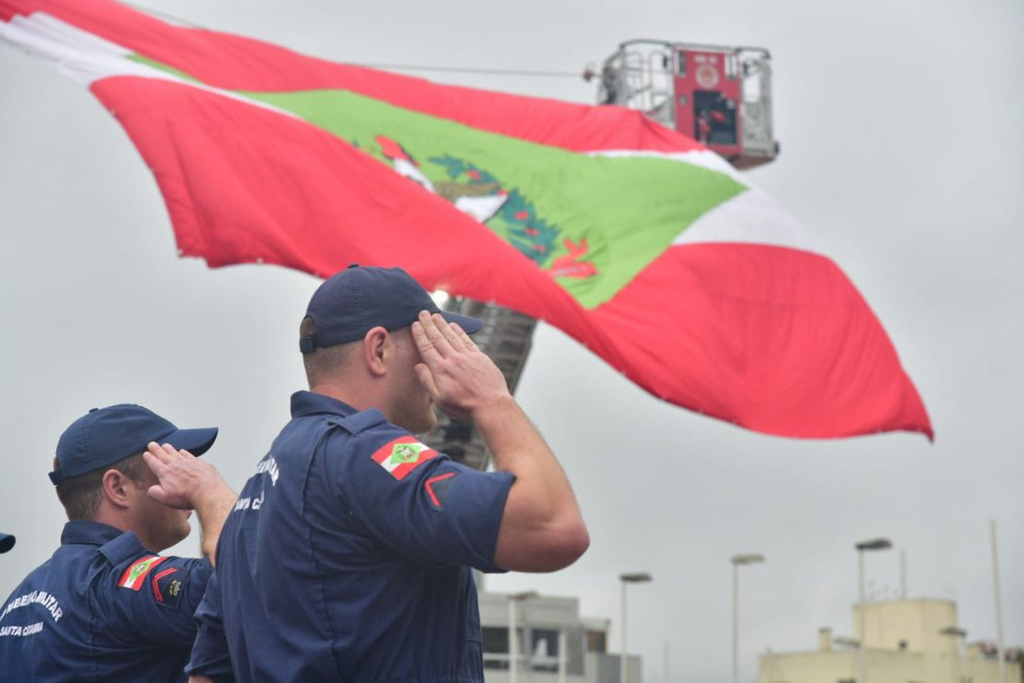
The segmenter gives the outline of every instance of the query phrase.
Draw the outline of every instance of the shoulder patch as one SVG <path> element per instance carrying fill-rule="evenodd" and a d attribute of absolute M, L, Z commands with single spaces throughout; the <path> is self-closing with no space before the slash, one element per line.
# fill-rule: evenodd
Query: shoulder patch
<path fill-rule="evenodd" d="M 384 445 L 372 455 L 372 459 L 376 462 L 397 480 L 401 480 L 416 468 L 425 462 L 438 456 L 439 453 L 420 442 L 414 436 L 408 435 L 394 440 Z"/>
<path fill-rule="evenodd" d="M 152 569 L 168 558 L 155 555 L 150 555 L 140 559 L 129 565 L 121 576 L 118 582 L 118 587 L 127 588 L 137 591 L 141 589 L 146 577 Z"/>
<path fill-rule="evenodd" d="M 178 567 L 169 567 L 154 573 L 151 584 L 154 598 L 159 605 L 176 610 L 180 602 L 184 584 L 185 574 L 180 571 Z"/>

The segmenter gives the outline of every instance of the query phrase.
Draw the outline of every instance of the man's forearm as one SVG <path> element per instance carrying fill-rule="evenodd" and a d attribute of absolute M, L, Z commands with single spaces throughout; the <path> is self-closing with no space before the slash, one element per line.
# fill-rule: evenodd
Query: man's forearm
<path fill-rule="evenodd" d="M 474 415 L 476 425 L 484 437 L 493 456 L 497 469 L 509 472 L 517 476 L 505 505 L 494 561 L 504 569 L 524 571 L 550 571 L 562 568 L 574 562 L 589 546 L 589 537 L 568 478 L 549 447 L 515 401 L 509 398 Z"/>
<path fill-rule="evenodd" d="M 232 510 L 237 498 L 237 494 L 222 482 L 217 486 L 211 487 L 210 491 L 203 493 L 194 503 L 201 530 L 201 553 L 210 560 L 211 564 L 216 565 L 216 549 L 220 534 L 227 516 Z"/>

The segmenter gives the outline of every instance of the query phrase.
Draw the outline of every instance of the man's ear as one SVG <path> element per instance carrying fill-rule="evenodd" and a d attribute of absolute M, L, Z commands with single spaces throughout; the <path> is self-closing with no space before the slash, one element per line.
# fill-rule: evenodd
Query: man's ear
<path fill-rule="evenodd" d="M 370 374 L 376 377 L 383 376 L 386 372 L 386 367 L 392 352 L 393 341 L 387 330 L 380 325 L 369 330 L 364 337 L 362 347 L 364 362 Z"/>
<path fill-rule="evenodd" d="M 129 486 L 133 486 L 133 482 L 123 473 L 115 469 L 109 469 L 104 474 L 102 478 L 102 489 L 104 497 L 112 504 L 119 508 L 129 508 L 130 499 Z"/>

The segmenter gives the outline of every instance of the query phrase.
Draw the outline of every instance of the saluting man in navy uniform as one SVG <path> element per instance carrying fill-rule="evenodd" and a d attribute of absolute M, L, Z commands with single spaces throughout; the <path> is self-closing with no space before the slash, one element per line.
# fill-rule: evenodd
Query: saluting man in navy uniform
<path fill-rule="evenodd" d="M 189 670 L 198 679 L 291 682 L 309 681 L 458 683 L 483 681 L 481 634 L 476 590 L 471 571 L 553 571 L 571 564 L 588 548 L 589 537 L 567 477 L 546 444 L 510 394 L 500 370 L 467 336 L 480 328 L 481 321 L 440 311 L 426 292 L 403 270 L 353 266 L 326 280 L 313 295 L 299 334 L 310 389 L 291 396 L 291 418 L 243 489 L 221 535 L 217 569 L 197 614 L 201 623 Z M 473 421 L 487 440 L 497 471 L 485 473 L 462 466 L 416 439 L 435 424 L 434 405 L 456 418 Z"/>
<path fill-rule="evenodd" d="M 49 560 L 32 572 L 0 607 L 0 679 L 21 682 L 86 681 L 185 681 L 184 668 L 197 630 L 192 616 L 204 593 L 212 568 L 209 560 L 162 556 L 157 553 L 185 538 L 190 532 L 190 509 L 196 509 L 203 532 L 203 553 L 212 556 L 223 521 L 236 498 L 212 465 L 194 458 L 211 448 L 218 429 L 182 429 L 139 405 L 117 405 L 93 410 L 73 423 L 59 438 L 51 479 L 69 520 L 62 532 L 61 545 Z"/>

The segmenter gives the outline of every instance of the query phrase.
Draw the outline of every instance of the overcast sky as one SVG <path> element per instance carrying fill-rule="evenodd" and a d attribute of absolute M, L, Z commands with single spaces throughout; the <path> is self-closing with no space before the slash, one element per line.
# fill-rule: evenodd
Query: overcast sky
<path fill-rule="evenodd" d="M 335 61 L 572 71 L 602 60 L 623 40 L 638 37 L 769 47 L 775 59 L 775 117 L 782 155 L 750 177 L 803 221 L 864 294 L 891 336 L 933 419 L 936 444 L 918 435 L 893 434 L 839 441 L 796 441 L 746 432 L 656 401 L 557 330 L 541 325 L 517 396 L 568 470 L 590 528 L 593 546 L 575 566 L 553 575 L 510 574 L 487 579 L 489 589 L 578 596 L 584 615 L 612 618 L 612 645 L 618 649 L 618 573 L 647 570 L 655 582 L 630 590 L 630 648 L 644 655 L 645 681 L 662 681 L 662 642 L 669 641 L 675 681 L 724 682 L 730 676 L 730 555 L 763 552 L 769 562 L 742 570 L 742 680 L 756 680 L 756 653 L 813 649 L 818 626 L 853 636 L 851 605 L 856 597 L 856 541 L 883 534 L 905 553 L 909 596 L 955 599 L 969 640 L 995 638 L 988 522 L 999 523 L 1006 643 L 1024 645 L 1024 465 L 1022 461 L 1024 350 L 1024 133 L 1024 6 L 1017 0 L 661 2 L 627 1 L 412 2 L 146 0 L 146 6 L 212 28 L 257 37 Z M 0 598 L 56 547 L 64 517 L 46 476 L 60 431 L 89 408 L 121 402 L 140 402 L 183 426 L 220 426 L 221 436 L 209 456 L 239 488 L 288 416 L 288 395 L 304 385 L 295 331 L 316 279 L 267 265 L 209 270 L 202 261 L 177 259 L 170 222 L 152 177 L 122 130 L 85 88 L 5 44 L 0 46 L 0 340 L 0 426 L 6 442 L 0 483 L 0 530 L 18 535 L 18 545 L 0 560 Z M 592 103 L 595 87 L 574 79 L 433 74 L 435 80 Z M 899 594 L 899 551 L 869 556 L 868 581 L 876 596 Z M 196 553 L 195 536 L 175 551 Z"/>

